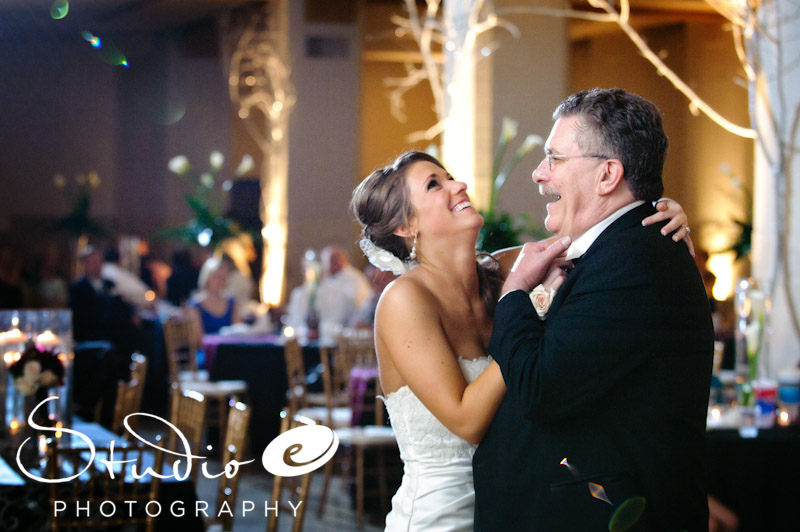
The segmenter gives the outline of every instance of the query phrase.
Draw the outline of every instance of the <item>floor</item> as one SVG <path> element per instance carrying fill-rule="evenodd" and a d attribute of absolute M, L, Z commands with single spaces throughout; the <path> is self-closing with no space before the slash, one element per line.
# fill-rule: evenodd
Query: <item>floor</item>
<path fill-rule="evenodd" d="M 271 494 L 272 484 L 271 475 L 265 472 L 260 463 L 257 461 L 240 469 L 237 508 L 233 510 L 234 516 L 233 532 L 265 532 L 267 524 L 264 508 L 265 502 L 272 507 Z M 323 477 L 321 469 L 312 476 L 309 499 L 305 503 L 307 507 L 303 529 L 306 532 L 357 531 L 356 514 L 349 496 L 341 487 L 340 477 L 336 477 L 332 480 L 325 512 L 321 518 L 317 517 Z M 210 511 L 215 507 L 217 483 L 215 479 L 207 479 L 200 475 L 197 490 L 199 499 L 208 502 Z M 382 516 L 374 515 L 365 520 L 363 532 L 377 532 L 383 530 Z M 284 512 L 279 513 L 279 531 L 290 531 L 292 524 L 291 512 Z M 209 460 L 208 467 L 209 472 L 220 471 L 220 462 Z M 255 509 L 245 513 L 242 506 L 244 501 L 253 501 Z"/>

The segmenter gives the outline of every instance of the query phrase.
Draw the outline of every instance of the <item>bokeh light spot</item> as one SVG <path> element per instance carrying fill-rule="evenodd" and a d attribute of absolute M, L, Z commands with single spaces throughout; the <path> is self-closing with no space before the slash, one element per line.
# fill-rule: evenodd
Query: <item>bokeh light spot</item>
<path fill-rule="evenodd" d="M 51 19 L 58 20 L 65 18 L 69 11 L 69 4 L 68 0 L 55 0 L 51 5 L 50 10 Z"/>
<path fill-rule="evenodd" d="M 595 498 L 603 501 L 613 506 L 613 505 L 607 495 L 603 486 L 597 483 L 589 482 L 588 484 L 591 495 Z"/>
<path fill-rule="evenodd" d="M 629 529 L 638 522 L 645 509 L 646 501 L 646 497 L 633 497 L 624 501 L 615 511 L 612 515 L 609 521 L 608 528 L 609 532 L 623 532 Z"/>
<path fill-rule="evenodd" d="M 100 38 L 88 31 L 82 31 L 81 34 L 84 40 L 86 40 L 91 46 L 95 48 L 99 48 L 102 44 Z"/>

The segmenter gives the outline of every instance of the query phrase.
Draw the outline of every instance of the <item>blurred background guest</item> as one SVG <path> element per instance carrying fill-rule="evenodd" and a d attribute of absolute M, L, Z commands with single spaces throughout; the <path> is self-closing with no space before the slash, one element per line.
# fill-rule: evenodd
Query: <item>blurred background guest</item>
<path fill-rule="evenodd" d="M 347 252 L 341 247 L 337 245 L 328 245 L 321 251 L 322 278 L 317 289 L 314 301 L 314 307 L 319 317 L 321 337 L 326 330 L 335 335 L 337 331 L 348 324 L 351 316 L 367 299 L 370 293 L 370 284 L 365 275 L 350 264 Z"/>
<path fill-rule="evenodd" d="M 218 332 L 222 327 L 229 326 L 240 321 L 237 303 L 234 297 L 230 296 L 227 291 L 230 266 L 221 259 L 213 257 L 208 259 L 201 270 L 198 281 L 200 291 L 190 299 L 189 310 L 196 322 L 202 329 L 202 334 L 213 334 Z"/>
<path fill-rule="evenodd" d="M 312 249 L 307 249 L 304 254 L 301 263 L 301 269 L 303 273 L 303 283 L 292 290 L 290 294 L 285 316 L 282 320 L 284 324 L 293 328 L 299 334 L 303 335 L 307 332 L 309 317 L 309 310 L 313 311 L 312 321 L 314 326 L 319 325 L 314 308 L 314 302 L 321 272 L 321 266 L 318 261 L 316 252 Z"/>
<path fill-rule="evenodd" d="M 391 271 L 382 271 L 368 263 L 365 268 L 364 272 L 370 284 L 370 291 L 368 297 L 356 310 L 350 319 L 349 326 L 359 328 L 372 328 L 374 324 L 375 310 L 379 299 L 385 287 L 397 277 Z"/>
<path fill-rule="evenodd" d="M 79 256 L 85 274 L 71 285 L 69 291 L 69 305 L 73 313 L 73 335 L 76 342 L 96 340 L 105 340 L 113 343 L 119 351 L 128 354 L 141 348 L 141 340 L 138 328 L 139 319 L 135 314 L 133 306 L 124 301 L 117 293 L 114 281 L 102 278 L 103 256 L 100 251 L 88 245 Z"/>
<path fill-rule="evenodd" d="M 199 270 L 193 262 L 189 251 L 185 249 L 178 249 L 172 253 L 171 274 L 167 280 L 166 289 L 166 300 L 176 306 L 180 306 L 189 299 L 192 293 L 198 287 Z"/>
<path fill-rule="evenodd" d="M 153 306 L 155 298 L 155 292 L 137 276 L 120 265 L 120 254 L 116 248 L 111 248 L 106 251 L 101 269 L 101 275 L 103 279 L 111 282 L 114 287 L 114 292 L 118 295 L 126 302 L 136 309 L 144 309 Z"/>
<path fill-rule="evenodd" d="M 256 284 L 253 278 L 251 265 L 256 259 L 256 251 L 251 237 L 246 232 L 237 236 L 225 239 L 221 244 L 222 258 L 229 270 L 228 285 L 228 293 L 235 298 L 241 312 L 245 312 L 251 302 L 257 298 L 256 290 Z"/>

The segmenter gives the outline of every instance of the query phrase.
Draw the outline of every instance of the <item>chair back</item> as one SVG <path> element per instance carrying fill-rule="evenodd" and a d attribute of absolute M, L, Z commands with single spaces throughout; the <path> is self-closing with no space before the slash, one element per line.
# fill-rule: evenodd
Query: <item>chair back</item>
<path fill-rule="evenodd" d="M 284 353 L 287 375 L 287 381 L 288 387 L 287 394 L 288 410 L 292 416 L 301 408 L 305 408 L 308 406 L 306 397 L 307 393 L 306 380 L 306 373 L 301 346 L 296 338 L 289 338 L 284 345 Z"/>
<path fill-rule="evenodd" d="M 231 400 L 229 409 L 222 458 L 223 467 L 233 460 L 242 462 L 244 458 L 251 410 L 243 403 Z M 220 476 L 217 494 L 217 515 L 214 520 L 222 525 L 224 530 L 233 530 L 233 515 L 228 512 L 219 512 L 224 504 L 229 508 L 235 508 L 240 473 L 229 478 L 225 475 Z"/>
<path fill-rule="evenodd" d="M 156 475 L 138 475 L 149 466 L 155 471 L 162 471 L 164 452 L 143 444 L 133 444 L 122 447 L 95 447 L 95 461 L 87 465 L 87 450 L 83 448 L 62 448 L 52 443 L 47 450 L 47 475 L 49 479 L 63 479 L 75 475 L 75 479 L 65 482 L 49 483 L 50 530 L 54 532 L 64 529 L 76 529 L 120 527 L 131 525 L 144 525 L 147 532 L 155 531 L 156 515 L 149 516 L 145 510 L 148 501 L 157 501 L 161 482 Z M 100 459 L 109 459 L 113 448 L 114 476 L 100 463 Z"/>
<path fill-rule="evenodd" d="M 267 532 L 277 532 L 278 526 L 279 514 L 284 512 L 288 515 L 294 515 L 294 520 L 291 528 L 292 532 L 302 532 L 304 518 L 308 501 L 308 496 L 312 472 L 296 477 L 285 477 L 275 476 L 273 480 L 272 500 L 278 505 L 278 511 L 270 513 L 267 525 Z M 296 427 L 304 424 L 285 411 L 281 411 L 281 433 Z M 290 507 L 289 502 L 294 505 Z"/>
<path fill-rule="evenodd" d="M 144 380 L 132 380 L 128 382 L 122 381 L 118 381 L 117 394 L 114 409 L 111 431 L 117 434 L 123 434 L 124 420 L 128 415 L 139 412 L 142 400 Z M 135 417 L 130 420 L 135 422 Z"/>
<path fill-rule="evenodd" d="M 145 355 L 135 352 L 131 355 L 130 372 L 130 380 L 138 380 L 144 382 L 147 373 L 148 361 Z"/>
<path fill-rule="evenodd" d="M 178 317 L 172 316 L 163 325 L 165 347 L 168 364 L 170 382 L 178 382 L 181 371 L 187 371 L 197 375 L 198 370 L 197 355 L 201 340 L 197 337 L 196 326 L 190 317 Z"/>
<path fill-rule="evenodd" d="M 205 419 L 207 403 L 204 396 L 195 390 L 183 390 L 177 385 L 173 383 L 170 421 L 185 437 L 189 444 L 191 453 L 195 455 L 202 455 L 201 450 L 204 440 Z M 181 453 L 185 451 L 182 443 L 175 432 L 171 431 L 168 440 L 167 449 Z M 191 479 L 196 480 L 199 467 L 192 467 Z"/>
<path fill-rule="evenodd" d="M 522 248 L 522 246 L 515 246 L 495 251 L 491 254 L 494 259 L 497 260 L 500 266 L 500 272 L 504 278 L 508 275 Z"/>
<path fill-rule="evenodd" d="M 373 330 L 370 328 L 344 328 L 341 333 L 338 340 L 337 349 L 340 355 L 346 362 L 349 367 L 375 367 L 377 363 Z"/>

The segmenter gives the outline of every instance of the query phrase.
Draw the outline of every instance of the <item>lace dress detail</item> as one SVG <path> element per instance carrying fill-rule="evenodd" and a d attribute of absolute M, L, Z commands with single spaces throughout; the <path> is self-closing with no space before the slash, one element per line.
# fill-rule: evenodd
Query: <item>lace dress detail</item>
<path fill-rule="evenodd" d="M 472 476 L 472 457 L 477 446 L 465 441 L 448 430 L 421 402 L 406 385 L 384 398 L 404 464 L 404 474 L 400 488 L 392 500 L 392 510 L 386 520 L 386 531 L 419 530 L 448 532 L 459 531 L 471 531 L 473 527 L 474 491 Z M 491 361 L 490 356 L 476 359 L 458 359 L 467 382 L 471 382 L 485 370 Z"/>

